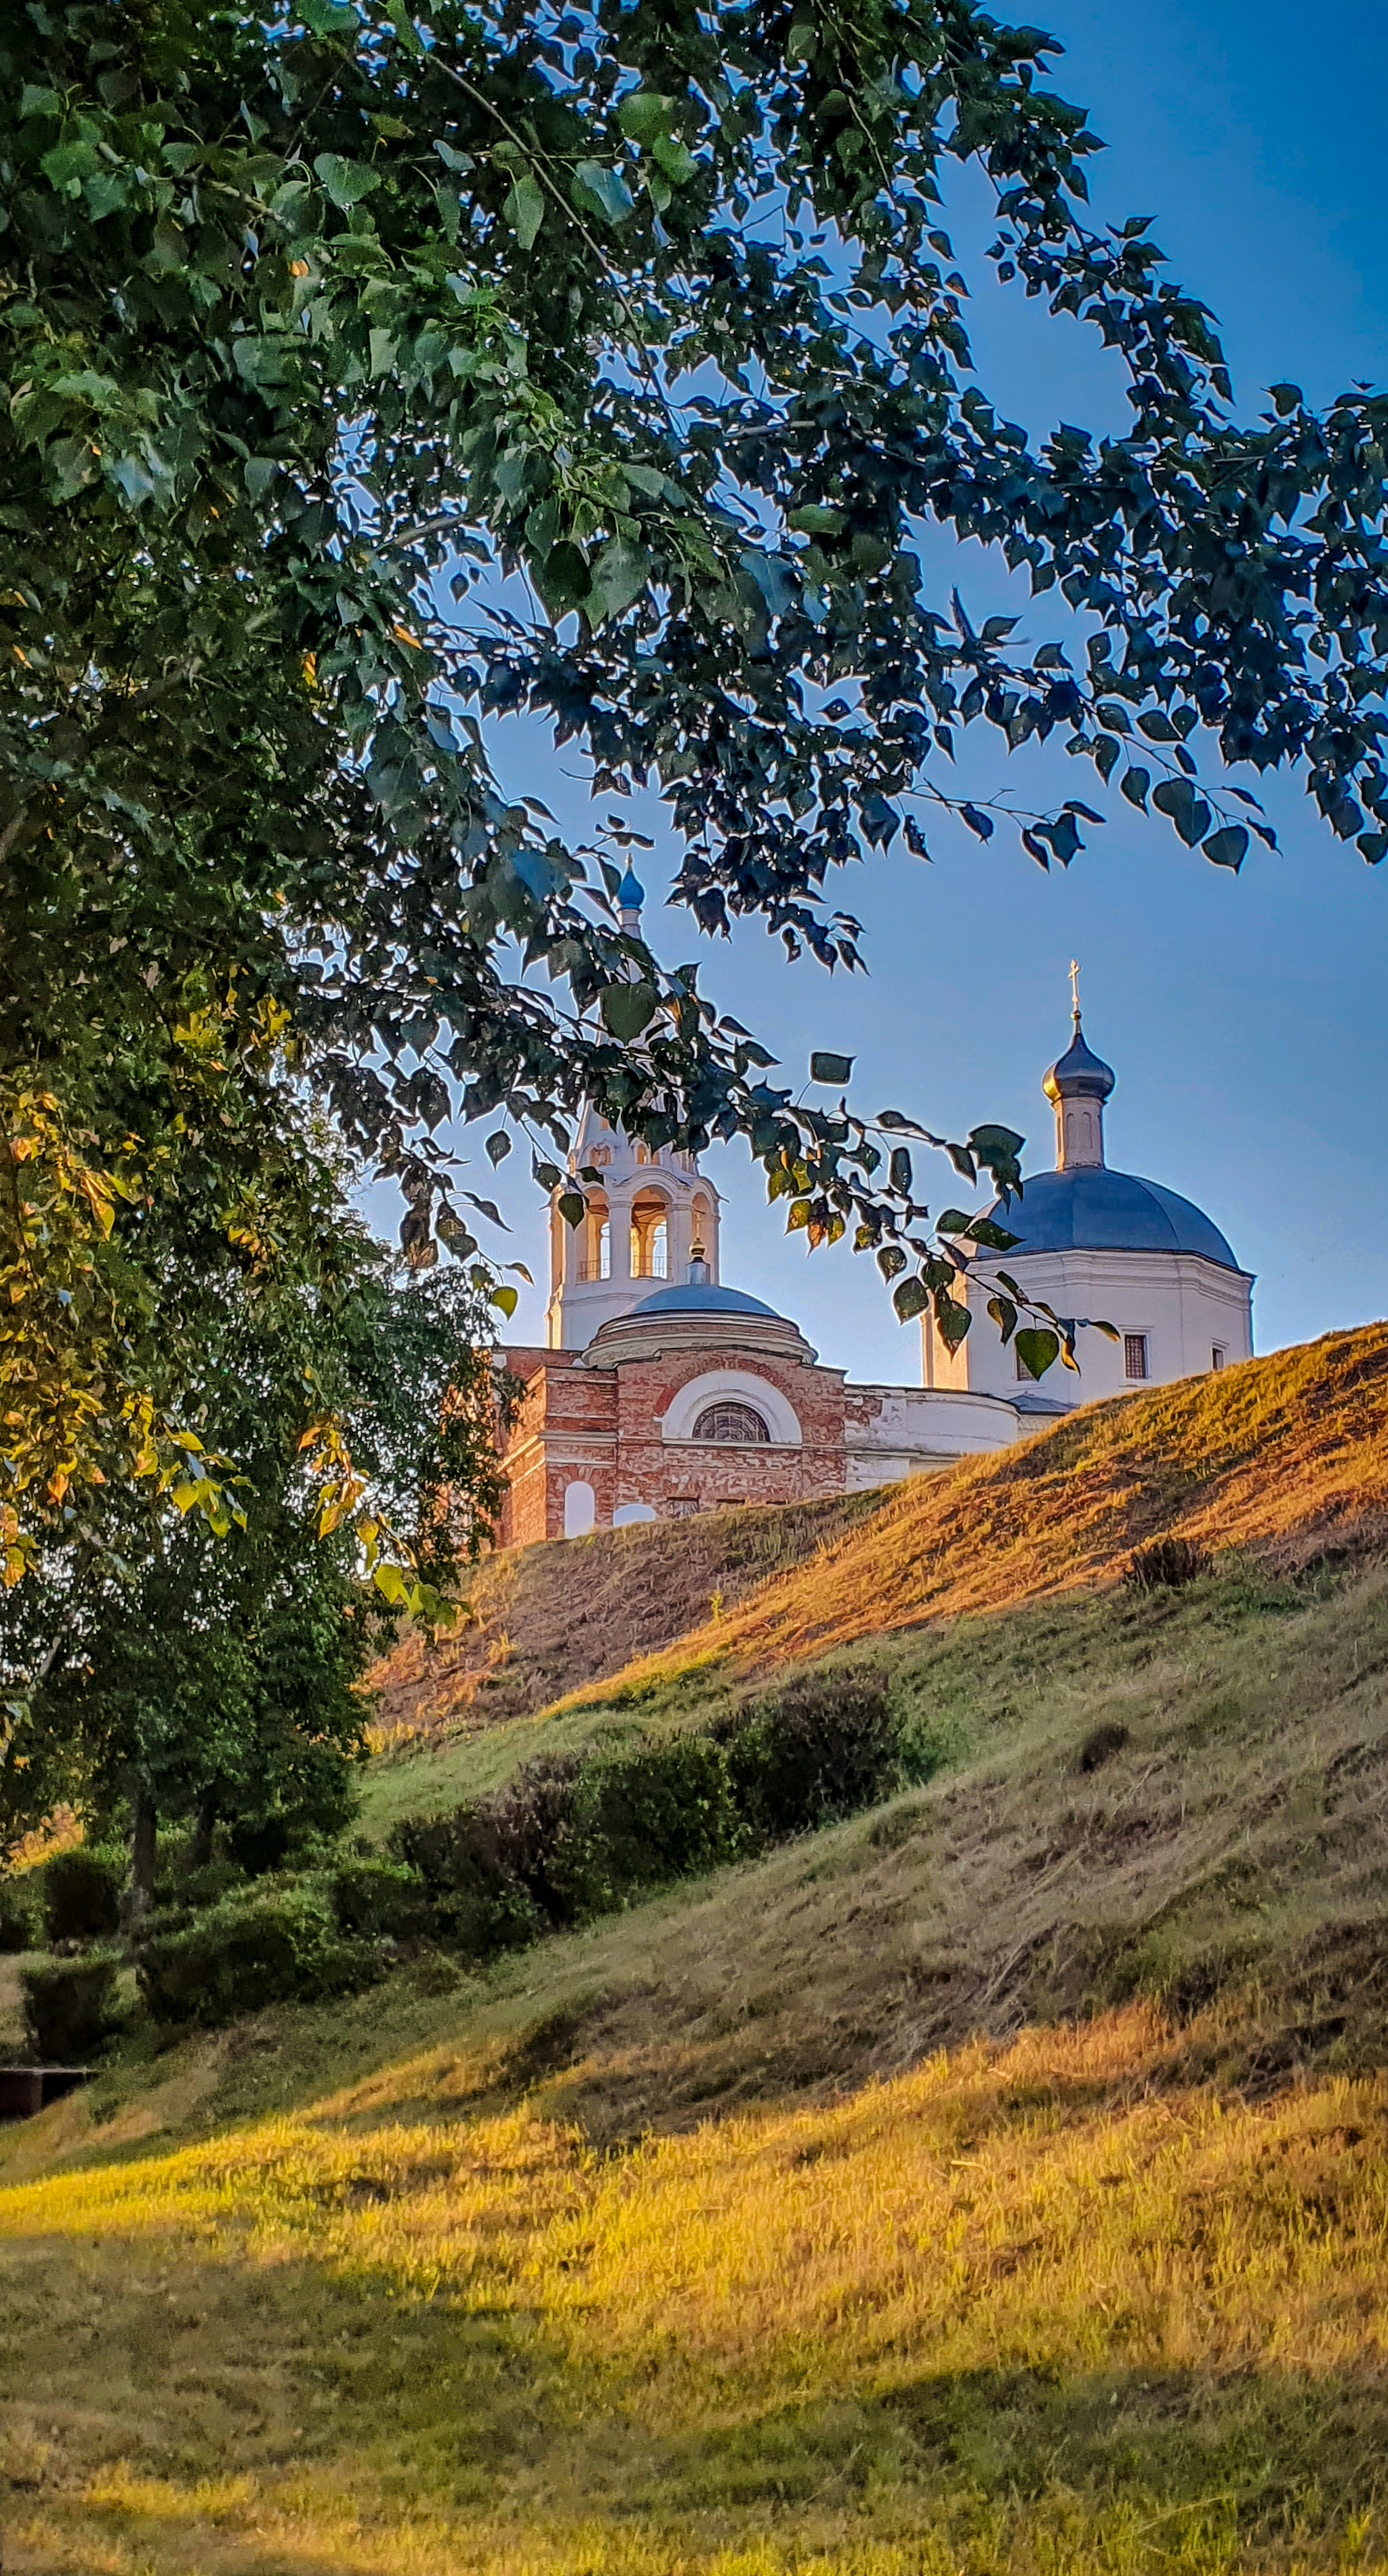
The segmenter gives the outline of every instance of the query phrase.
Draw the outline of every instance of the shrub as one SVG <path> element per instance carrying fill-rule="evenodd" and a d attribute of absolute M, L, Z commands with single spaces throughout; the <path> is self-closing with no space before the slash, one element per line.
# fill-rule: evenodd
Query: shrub
<path fill-rule="evenodd" d="M 584 1756 L 572 1754 L 542 1757 L 522 1766 L 510 1782 L 488 1803 L 498 1831 L 498 1848 L 504 1867 L 544 1916 L 557 1923 L 571 1919 L 564 1871 L 555 1874 L 555 1858 L 573 1816 L 580 1778 L 586 1768 Z"/>
<path fill-rule="evenodd" d="M 494 1803 L 467 1803 L 445 1816 L 402 1820 L 392 1831 L 388 1845 L 396 1859 L 422 1879 L 436 1936 L 450 1946 L 475 1957 L 528 1943 L 543 1929 L 543 1919 L 529 1890 L 516 1876 L 508 1843 L 499 1826 Z"/>
<path fill-rule="evenodd" d="M 1148 1594 L 1164 1588 L 1178 1588 L 1210 1572 L 1212 1563 L 1208 1550 L 1196 1543 L 1182 1538 L 1166 1538 L 1134 1551 L 1124 1575 L 1124 1582 L 1129 1589 L 1140 1594 Z"/>
<path fill-rule="evenodd" d="M 1081 1745 L 1078 1760 L 1078 1767 L 1082 1773 L 1091 1773 L 1127 1746 L 1130 1739 L 1128 1727 L 1120 1721 L 1109 1720 L 1101 1723 L 1092 1730 Z"/>
<path fill-rule="evenodd" d="M 154 1934 L 141 1948 L 138 1965 L 140 1992 L 156 2020 L 218 2027 L 276 2002 L 316 2000 L 360 1988 L 380 1973 L 382 1962 L 372 1942 L 344 1935 L 327 1895 L 319 1888 L 301 1887 L 229 1897 L 182 1929 Z"/>
<path fill-rule="evenodd" d="M 725 1746 L 706 1735 L 685 1735 L 645 1741 L 628 1753 L 585 1761 L 574 1782 L 570 1809 L 556 1836 L 546 1873 L 562 1907 L 560 1919 L 575 1920 L 621 1907 L 629 1895 L 662 1882 L 708 1870 L 735 1857 L 747 1837 L 734 1800 Z"/>
<path fill-rule="evenodd" d="M 32 2055 L 39 2060 L 83 2062 L 93 2056 L 120 2025 L 117 2004 L 117 1958 L 100 1953 L 81 1958 L 56 1961 L 22 1971 L 26 2038 Z"/>
<path fill-rule="evenodd" d="M 38 1948 L 40 1944 L 40 1914 L 37 1891 L 31 1872 L 0 1878 L 0 1953 L 20 1953 Z"/>
<path fill-rule="evenodd" d="M 749 1827 L 770 1842 L 853 1813 L 937 1767 L 934 1752 L 913 1760 L 913 1739 L 891 1709 L 885 1677 L 871 1667 L 802 1676 L 720 1723 L 733 1796 Z"/>
<path fill-rule="evenodd" d="M 107 1939 L 120 1929 L 122 1900 L 127 1874 L 125 1856 L 117 1850 L 80 1844 L 50 1856 L 43 1869 L 46 1932 L 50 1945 L 67 1940 L 82 1942 Z"/>
<path fill-rule="evenodd" d="M 393 1861 L 374 1856 L 355 1858 L 339 1867 L 327 1883 L 337 1923 L 344 1933 L 374 1939 L 416 1940 L 431 1929 L 431 1915 L 425 1883 L 417 1871 Z"/>

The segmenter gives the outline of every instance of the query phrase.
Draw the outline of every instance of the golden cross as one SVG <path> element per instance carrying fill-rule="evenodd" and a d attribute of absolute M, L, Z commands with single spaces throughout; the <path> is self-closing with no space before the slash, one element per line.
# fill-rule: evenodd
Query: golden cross
<path fill-rule="evenodd" d="M 1079 976 L 1079 967 L 1077 961 L 1072 958 L 1069 968 L 1072 996 L 1072 1011 L 1077 1026 L 1080 1018 L 1080 1010 L 1078 986 Z"/>

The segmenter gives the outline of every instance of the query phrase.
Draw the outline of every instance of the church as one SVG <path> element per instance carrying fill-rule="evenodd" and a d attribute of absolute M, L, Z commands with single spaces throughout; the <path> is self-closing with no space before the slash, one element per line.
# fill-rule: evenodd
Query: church
<path fill-rule="evenodd" d="M 1001 1261 L 1025 1292 L 1061 1313 L 1111 1322 L 1119 1340 L 1091 1331 L 1079 1337 L 1080 1376 L 1056 1367 L 1037 1383 L 983 1312 L 991 1290 L 980 1277 L 967 1285 L 974 1328 L 952 1353 L 924 1317 L 919 1385 L 861 1383 L 822 1363 L 794 1321 L 720 1280 L 718 1195 L 688 1152 L 649 1149 L 589 1112 L 570 1156 L 571 1175 L 586 1170 L 587 1217 L 574 1227 L 552 1206 L 546 1346 L 508 1348 L 503 1362 L 520 1384 L 503 1455 L 509 1489 L 500 1538 L 511 1545 L 744 1504 L 782 1503 L 871 1487 L 1005 1447 L 1076 1404 L 1234 1363 L 1252 1355 L 1251 1279 L 1212 1220 L 1172 1189 L 1109 1168 L 1103 1118 L 1116 1075 L 1085 1043 L 1076 1002 L 1071 1043 L 1043 1079 L 1056 1124 L 1056 1168 L 1027 1178 L 1021 1201 L 989 1210 L 1021 1240 Z"/>

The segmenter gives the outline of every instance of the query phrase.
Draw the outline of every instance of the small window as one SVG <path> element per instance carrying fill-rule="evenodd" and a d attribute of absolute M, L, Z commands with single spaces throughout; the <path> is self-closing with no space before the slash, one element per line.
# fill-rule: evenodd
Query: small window
<path fill-rule="evenodd" d="M 696 1420 L 692 1436 L 696 1440 L 743 1444 L 768 1444 L 770 1436 L 765 1421 L 750 1405 L 725 1400 L 707 1408 Z"/>
<path fill-rule="evenodd" d="M 1124 1337 L 1124 1357 L 1125 1375 L 1128 1380 L 1146 1380 L 1149 1374 L 1148 1359 L 1148 1339 L 1144 1333 L 1127 1333 Z"/>
<path fill-rule="evenodd" d="M 1227 1354 L 1224 1346 L 1214 1345 L 1211 1352 L 1211 1366 L 1213 1370 L 1220 1370 L 1226 1366 Z"/>

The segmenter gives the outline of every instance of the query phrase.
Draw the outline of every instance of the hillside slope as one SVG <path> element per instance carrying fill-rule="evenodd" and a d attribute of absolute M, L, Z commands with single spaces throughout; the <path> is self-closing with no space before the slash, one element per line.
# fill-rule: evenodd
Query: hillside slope
<path fill-rule="evenodd" d="M 834 1496 L 800 1505 L 742 1509 L 697 1519 L 596 1532 L 587 1538 L 499 1551 L 473 1569 L 468 1587 L 472 1621 L 434 1647 L 412 1632 L 367 1675 L 366 1687 L 375 1697 L 376 1741 L 388 1744 L 443 1735 L 530 1714 L 564 1693 L 618 1671 L 628 1661 L 677 1638 L 709 1615 L 711 1604 L 734 1606 L 776 1572 L 810 1557 L 881 1507 L 882 1494 Z"/>
<path fill-rule="evenodd" d="M 1385 1340 L 1378 1331 L 1075 1418 L 1001 1465 L 909 1491 L 691 1641 L 589 1699 L 373 1766 L 397 1808 L 475 1793 L 532 1753 L 605 1733 L 695 1724 L 778 1658 L 831 1635 L 825 1668 L 871 1660 L 895 1699 L 929 1714 L 946 1757 L 936 1778 L 872 1811 L 470 1974 L 429 1955 L 358 1997 L 159 2047 L 141 2033 L 87 2091 L 0 2135 L 0 2468 L 10 2476 L 4 2564 L 25 2576 L 932 2576 L 1388 2576 L 1388 2226 L 1388 1573 L 1382 1539 Z M 1236 1546 L 1184 1590 L 1140 1597 L 1104 1577 L 1133 1540 L 1172 1526 Z M 628 1572 L 635 1548 L 534 1550 L 554 1617 L 567 1564 Z M 739 1515 L 699 1531 L 701 1584 Z"/>
<path fill-rule="evenodd" d="M 859 1645 L 956 1726 L 950 1768 L 891 1805 L 469 1976 L 424 1959 L 361 1997 L 130 2055 L 82 2095 L 0 2136 L 0 2466 L 11 2478 L 4 2565 L 28 2576 L 844 2576 L 1295 2576 L 1384 2576 L 1388 2262 L 1383 1908 L 1388 1792 L 1388 1574 L 1377 1564 L 1271 1579 L 1234 1562 L 1175 1597 L 1085 1590 Z"/>
<path fill-rule="evenodd" d="M 897 1487 L 868 1522 L 827 1546 L 804 1568 L 773 1576 L 735 1609 L 703 1622 L 668 1650 L 635 1659 L 618 1678 L 629 1691 L 657 1685 L 702 1664 L 754 1672 L 919 1623 L 989 1610 L 1113 1577 L 1131 1550 L 1158 1535 L 1180 1535 L 1214 1548 L 1250 1548 L 1287 1567 L 1325 1550 L 1351 1554 L 1378 1545 L 1388 1533 L 1388 1324 L 1375 1324 L 1222 1371 L 1081 1409 L 1012 1450 Z M 590 1701 L 610 1695 L 611 1683 L 591 1684 L 576 1696 Z"/>

